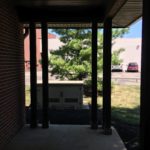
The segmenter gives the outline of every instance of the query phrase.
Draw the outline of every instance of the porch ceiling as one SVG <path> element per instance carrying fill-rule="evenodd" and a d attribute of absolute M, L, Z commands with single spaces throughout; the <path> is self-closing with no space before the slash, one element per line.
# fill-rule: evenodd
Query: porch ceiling
<path fill-rule="evenodd" d="M 113 19 L 113 27 L 126 27 L 138 19 L 142 16 L 142 4 L 143 0 L 25 0 L 16 0 L 16 4 L 19 15 L 22 22 L 29 22 L 31 19 L 37 22 L 41 20 L 47 20 L 49 23 L 49 27 L 54 28 L 61 28 L 65 27 L 74 28 L 72 27 L 79 28 L 79 27 L 86 28 L 91 27 L 91 20 L 95 17 L 99 22 L 100 23 L 102 23 L 106 17 L 112 17 Z M 103 24 L 98 24 L 100 28 Z"/>
<path fill-rule="evenodd" d="M 90 5 L 95 6 L 100 5 L 105 2 L 107 1 L 105 0 L 17 0 L 17 3 L 21 5 L 32 6 L 30 5 L 35 6 L 42 6 L 40 5 L 45 6 L 92 6 Z M 106 0 L 108 1 L 110 0 Z"/>
<path fill-rule="evenodd" d="M 119 4 L 119 2 L 119 0 L 117 0 L 118 2 L 118 3 L 116 3 L 110 12 L 109 15 L 113 17 L 113 26 L 122 27 L 127 27 L 141 17 L 142 17 L 142 6 L 143 0 L 120 0 L 121 1 L 123 1 L 123 5 Z M 120 7 L 118 10 L 114 7 L 117 7 L 117 5 L 120 5 Z M 114 11 L 117 10 L 116 12 Z"/>

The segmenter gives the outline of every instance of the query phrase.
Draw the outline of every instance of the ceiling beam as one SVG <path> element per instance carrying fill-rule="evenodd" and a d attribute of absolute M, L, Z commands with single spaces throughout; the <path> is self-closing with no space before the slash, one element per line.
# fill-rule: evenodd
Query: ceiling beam
<path fill-rule="evenodd" d="M 56 7 L 52 6 L 54 7 L 16 7 L 19 17 L 21 22 L 30 22 L 28 21 L 33 20 L 36 22 L 40 22 L 41 20 L 45 20 L 48 22 L 91 22 L 93 18 L 97 20 L 99 22 L 103 22 L 104 16 L 104 8 L 99 6 L 93 7 L 74 7 L 74 6 L 67 8 L 69 7 Z"/>

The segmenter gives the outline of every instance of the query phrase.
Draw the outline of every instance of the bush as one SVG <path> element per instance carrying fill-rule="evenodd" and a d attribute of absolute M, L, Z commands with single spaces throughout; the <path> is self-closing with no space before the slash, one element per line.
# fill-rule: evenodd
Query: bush
<path fill-rule="evenodd" d="M 91 96 L 92 94 L 92 80 L 90 79 L 86 79 L 84 82 L 84 95 L 87 96 Z M 102 96 L 102 87 L 103 83 L 102 78 L 98 78 L 97 85 L 97 94 L 98 96 Z"/>

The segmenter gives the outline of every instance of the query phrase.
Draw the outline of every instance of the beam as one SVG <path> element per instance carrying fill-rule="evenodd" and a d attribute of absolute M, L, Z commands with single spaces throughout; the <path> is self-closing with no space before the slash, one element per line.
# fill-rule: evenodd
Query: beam
<path fill-rule="evenodd" d="M 91 7 L 81 6 L 77 7 L 71 6 L 58 6 L 40 7 L 26 7 L 20 6 L 16 7 L 17 13 L 18 11 L 19 20 L 22 22 L 27 22 L 33 19 L 34 19 L 35 22 L 40 22 L 41 20 L 45 20 L 48 22 L 91 22 L 91 18 L 94 17 L 95 17 L 101 22 L 103 21 L 104 17 L 105 8 L 102 6 L 98 6 L 98 5 L 94 7 L 90 6 Z"/>
<path fill-rule="evenodd" d="M 97 34 L 98 24 L 96 20 L 93 20 L 92 25 L 92 97 L 91 112 L 91 128 L 93 129 L 97 129 L 98 127 L 97 111 Z"/>
<path fill-rule="evenodd" d="M 109 18 L 105 20 L 104 25 L 104 35 L 103 52 L 103 125 L 102 125 L 104 130 L 104 134 L 110 134 L 112 133 L 111 128 L 111 49 L 112 33 L 112 22 L 111 18 Z"/>
<path fill-rule="evenodd" d="M 34 22 L 30 22 L 30 71 L 31 75 L 30 77 L 31 93 L 31 122 L 30 127 L 33 128 L 37 127 L 37 89 L 36 84 L 37 80 L 36 69 L 36 33 L 35 24 Z"/>
<path fill-rule="evenodd" d="M 150 37 L 149 39 L 150 31 L 150 23 L 149 19 L 150 13 L 150 9 L 149 0 L 143 0 L 143 18 L 142 35 L 142 56 L 141 73 L 141 94 L 140 117 L 140 150 L 144 150 L 148 148 L 146 147 L 149 147 L 150 131 L 150 60 Z"/>
<path fill-rule="evenodd" d="M 42 123 L 43 128 L 48 128 L 49 125 L 48 120 L 49 120 L 48 115 L 48 33 L 47 24 L 46 22 L 42 22 L 42 72 L 43 88 L 43 123 L 42 121 L 43 125 Z"/>

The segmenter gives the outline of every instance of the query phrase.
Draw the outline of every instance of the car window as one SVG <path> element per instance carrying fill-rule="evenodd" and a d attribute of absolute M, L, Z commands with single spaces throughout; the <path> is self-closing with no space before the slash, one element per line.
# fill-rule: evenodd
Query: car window
<path fill-rule="evenodd" d="M 129 66 L 138 66 L 138 64 L 136 63 L 129 63 Z"/>

